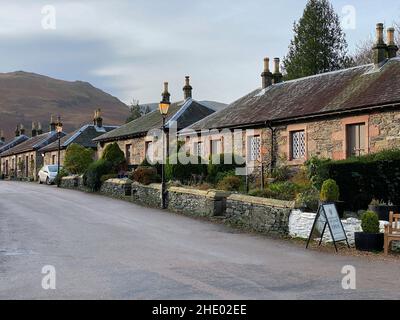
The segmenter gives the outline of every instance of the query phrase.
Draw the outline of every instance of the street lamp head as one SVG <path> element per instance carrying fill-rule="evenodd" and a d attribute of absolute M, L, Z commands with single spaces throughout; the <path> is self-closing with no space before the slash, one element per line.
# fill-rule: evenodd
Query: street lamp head
<path fill-rule="evenodd" d="M 162 100 L 159 105 L 159 109 L 162 116 L 166 116 L 168 113 L 170 105 L 170 94 L 168 91 L 168 82 L 165 82 L 164 85 L 164 91 L 162 94 Z"/>
<path fill-rule="evenodd" d="M 59 116 L 58 119 L 56 126 L 56 131 L 57 133 L 61 133 L 63 129 L 61 121 L 61 119 Z"/>

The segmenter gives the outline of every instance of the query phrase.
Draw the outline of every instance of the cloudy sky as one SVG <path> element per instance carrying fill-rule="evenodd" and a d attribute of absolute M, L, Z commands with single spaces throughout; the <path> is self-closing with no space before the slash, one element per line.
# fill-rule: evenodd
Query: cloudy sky
<path fill-rule="evenodd" d="M 169 81 L 173 100 L 181 100 L 184 75 L 191 75 L 195 98 L 201 100 L 214 100 L 229 103 L 259 86 L 263 56 L 284 57 L 292 35 L 292 25 L 302 14 L 306 0 L 116 0 L 84 0 L 80 1 L 66 0 L 28 0 L 8 1 L 0 0 L 0 73 L 20 70 L 34 72 L 65 80 L 78 80 L 87 81 L 127 103 L 134 98 L 143 103 L 159 101 L 163 81 Z M 379 1 L 375 0 L 332 0 L 332 4 L 343 19 L 351 52 L 356 44 L 372 35 L 376 22 L 384 22 L 388 25 L 400 20 L 400 2 L 396 0 Z"/>

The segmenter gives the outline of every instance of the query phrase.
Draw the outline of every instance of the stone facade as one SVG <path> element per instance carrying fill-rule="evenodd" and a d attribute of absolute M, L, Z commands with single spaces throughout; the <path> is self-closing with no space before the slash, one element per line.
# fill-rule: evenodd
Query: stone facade
<path fill-rule="evenodd" d="M 262 233 L 272 235 L 279 235 L 283 236 L 289 234 L 289 216 L 291 211 L 294 206 L 294 202 L 283 201 L 253 197 L 234 194 L 227 198 L 226 209 L 226 217 L 228 222 Z"/>
<path fill-rule="evenodd" d="M 128 179 L 109 179 L 103 183 L 99 192 L 116 198 L 122 199 L 125 199 L 130 198 L 132 191 L 132 181 Z"/>
<path fill-rule="evenodd" d="M 36 180 L 39 171 L 43 165 L 43 157 L 36 151 L 31 151 L 13 155 L 5 156 L 1 157 L 1 171 L 4 175 L 13 179 L 23 179 Z"/>
<path fill-rule="evenodd" d="M 211 155 L 211 141 L 218 140 L 222 141 L 222 151 L 226 153 L 233 151 L 247 159 L 250 168 L 254 167 L 255 171 L 259 170 L 261 160 L 266 169 L 272 164 L 277 166 L 285 164 L 297 166 L 314 156 L 336 160 L 342 160 L 348 158 L 348 136 L 347 129 L 350 124 L 365 124 L 365 134 L 362 138 L 365 143 L 365 154 L 378 152 L 387 149 L 400 147 L 400 111 L 395 111 L 384 111 L 354 116 L 340 116 L 301 123 L 273 126 L 273 132 L 270 127 L 246 129 L 237 134 L 241 142 L 232 147 L 232 138 L 234 134 L 225 130 L 220 132 L 216 130 L 212 131 L 200 137 L 191 135 L 186 138 L 187 148 L 192 154 L 196 154 L 196 147 L 198 142 L 202 142 L 204 146 L 204 152 L 202 156 L 206 159 Z M 300 159 L 291 159 L 291 133 L 304 130 L 305 138 L 305 156 Z M 259 136 L 261 140 L 259 161 L 250 159 L 250 150 L 249 139 L 254 136 Z"/>
<path fill-rule="evenodd" d="M 127 146 L 130 146 L 130 156 L 127 160 L 129 165 L 137 166 L 141 164 L 144 160 L 146 156 L 146 142 L 151 141 L 149 137 L 137 137 L 139 138 L 121 140 L 113 141 L 112 142 L 98 143 L 97 153 L 97 157 L 100 158 L 102 157 L 104 150 L 109 144 L 116 142 L 121 150 L 122 150 L 127 158 Z"/>
<path fill-rule="evenodd" d="M 55 151 L 49 151 L 44 153 L 44 165 L 57 165 L 58 163 L 58 152 L 57 150 Z M 65 157 L 66 150 L 65 149 L 61 149 L 63 150 L 60 150 L 60 165 L 63 166 Z"/>

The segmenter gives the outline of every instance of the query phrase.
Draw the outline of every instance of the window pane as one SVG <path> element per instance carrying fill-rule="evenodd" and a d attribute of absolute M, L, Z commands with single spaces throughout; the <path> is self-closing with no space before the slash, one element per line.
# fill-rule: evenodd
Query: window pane
<path fill-rule="evenodd" d="M 296 131 L 291 134 L 292 148 L 292 153 L 291 158 L 294 159 L 300 159 L 305 158 L 306 154 L 306 149 L 305 132 L 303 131 Z"/>

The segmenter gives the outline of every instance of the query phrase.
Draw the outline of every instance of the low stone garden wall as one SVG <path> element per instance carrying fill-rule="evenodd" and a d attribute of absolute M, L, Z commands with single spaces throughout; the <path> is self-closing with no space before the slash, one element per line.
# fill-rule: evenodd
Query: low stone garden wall
<path fill-rule="evenodd" d="M 127 197 L 131 197 L 132 191 L 132 181 L 129 179 L 109 179 L 102 184 L 100 191 L 100 193 L 116 198 L 123 199 L 127 199 Z"/>
<path fill-rule="evenodd" d="M 79 180 L 80 177 L 76 175 L 72 176 L 63 177 L 61 180 L 60 185 L 61 188 L 72 189 L 76 189 L 78 188 Z"/>
<path fill-rule="evenodd" d="M 142 185 L 138 183 L 134 182 L 131 188 L 132 195 L 131 196 L 131 201 L 138 204 L 150 207 L 159 208 L 161 207 L 161 185 L 159 184 Z"/>
<path fill-rule="evenodd" d="M 227 221 L 235 225 L 242 226 L 249 229 L 266 234 L 286 236 L 289 232 L 289 217 L 291 212 L 294 207 L 294 202 L 252 197 L 243 195 L 233 194 L 227 198 L 226 207 L 226 215 Z"/>
<path fill-rule="evenodd" d="M 309 213 L 303 212 L 299 210 L 293 210 L 290 216 L 289 221 L 289 234 L 291 237 L 298 238 L 308 239 L 310 233 L 317 213 Z M 354 233 L 362 231 L 361 224 L 361 220 L 354 218 L 349 218 L 341 221 L 345 230 L 350 245 L 355 246 Z M 323 243 L 332 242 L 332 239 L 328 229 L 325 233 L 323 240 Z M 400 242 L 393 242 L 393 250 L 400 251 Z M 384 231 L 384 227 L 387 222 L 385 221 L 380 221 L 380 227 L 382 234 Z"/>

